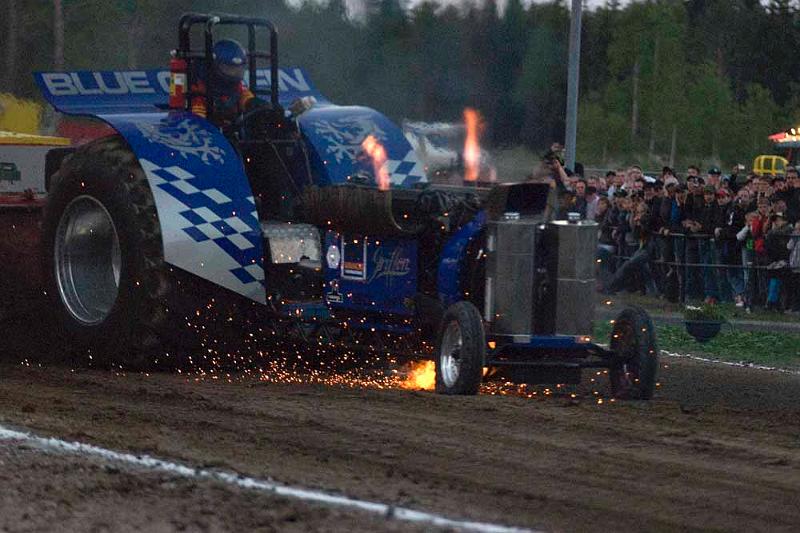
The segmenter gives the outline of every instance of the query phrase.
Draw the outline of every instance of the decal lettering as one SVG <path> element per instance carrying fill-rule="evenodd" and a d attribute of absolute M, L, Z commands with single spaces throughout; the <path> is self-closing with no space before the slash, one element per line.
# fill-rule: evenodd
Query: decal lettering
<path fill-rule="evenodd" d="M 157 79 L 161 89 L 163 92 L 168 93 L 170 92 L 170 85 L 171 75 L 169 71 L 159 71 L 157 74 Z"/>
<path fill-rule="evenodd" d="M 50 94 L 54 96 L 69 96 L 78 95 L 79 93 L 69 73 L 44 73 L 42 78 Z"/>
<path fill-rule="evenodd" d="M 302 70 L 298 68 L 293 69 L 279 69 L 278 74 L 279 90 L 282 92 L 290 91 L 303 92 L 311 92 L 311 87 L 305 78 Z M 269 88 L 271 85 L 270 71 L 267 69 L 258 69 L 256 74 L 257 84 L 258 88 Z M 249 73 L 245 73 L 245 82 L 249 83 Z"/>
<path fill-rule="evenodd" d="M 290 85 L 295 91 L 307 92 L 311 90 L 309 85 L 303 76 L 303 72 L 299 69 L 294 69 L 294 79 L 287 70 L 279 70 L 279 87 L 280 91 L 287 91 Z"/>
<path fill-rule="evenodd" d="M 169 93 L 170 75 L 169 70 L 155 70 L 151 71 L 107 71 L 42 73 L 41 77 L 48 92 L 53 96 L 83 96 Z M 279 88 L 281 92 L 298 93 L 312 93 L 313 89 L 300 68 L 279 69 Z M 266 69 L 257 69 L 257 83 L 260 88 L 268 88 L 270 84 L 270 71 Z M 245 73 L 245 81 L 249 80 L 249 75 Z"/>
<path fill-rule="evenodd" d="M 86 87 L 80 77 L 78 73 L 72 73 L 71 75 L 74 85 L 78 92 L 82 95 L 95 95 L 102 94 L 102 90 L 97 86 L 93 87 Z"/>
<path fill-rule="evenodd" d="M 42 73 L 42 79 L 49 93 L 54 96 L 79 96 L 137 94 L 156 94 L 146 71 L 131 71 L 130 72 L 52 73 Z M 164 88 L 164 92 L 168 92 L 169 72 L 158 72 L 157 77 L 158 83 Z"/>
<path fill-rule="evenodd" d="M 97 86 L 102 94 L 114 95 L 127 94 L 129 91 L 124 78 L 120 72 L 108 73 L 96 72 L 93 73 Z M 115 86 L 110 86 L 106 81 L 106 77 L 110 77 L 107 75 L 112 75 L 115 82 Z"/>
<path fill-rule="evenodd" d="M 411 270 L 411 262 L 410 258 L 403 254 L 403 249 L 400 247 L 395 248 L 391 253 L 387 253 L 382 246 L 375 251 L 373 256 L 374 270 L 367 283 L 372 283 L 374 280 L 386 277 L 391 278 L 407 276 Z"/>
<path fill-rule="evenodd" d="M 132 94 L 153 94 L 155 91 L 150 84 L 150 82 L 147 77 L 147 73 L 143 71 L 133 71 L 131 72 L 124 72 L 123 75 Z"/>

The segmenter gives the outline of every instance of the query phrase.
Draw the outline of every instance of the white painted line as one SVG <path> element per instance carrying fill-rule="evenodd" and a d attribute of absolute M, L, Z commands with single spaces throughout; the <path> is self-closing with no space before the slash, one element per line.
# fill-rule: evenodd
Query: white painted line
<path fill-rule="evenodd" d="M 772 367 L 745 362 L 735 362 L 703 357 L 690 354 L 684 354 L 660 350 L 661 354 L 667 356 L 671 357 L 687 359 L 710 364 L 716 364 L 739 368 L 743 368 L 780 373 L 791 375 L 796 375 L 800 376 L 800 371 L 776 367 Z"/>
<path fill-rule="evenodd" d="M 312 502 L 332 506 L 353 509 L 382 516 L 389 519 L 425 524 L 446 528 L 483 533 L 538 533 L 533 530 L 503 526 L 496 524 L 459 520 L 432 513 L 325 493 L 320 491 L 288 486 L 265 480 L 256 479 L 231 472 L 213 471 L 180 464 L 159 459 L 146 455 L 138 456 L 126 453 L 117 452 L 92 445 L 36 436 L 30 433 L 13 430 L 0 425 L 0 441 L 23 442 L 41 449 L 98 458 L 149 470 L 163 472 L 185 478 L 206 479 L 275 496 Z"/>

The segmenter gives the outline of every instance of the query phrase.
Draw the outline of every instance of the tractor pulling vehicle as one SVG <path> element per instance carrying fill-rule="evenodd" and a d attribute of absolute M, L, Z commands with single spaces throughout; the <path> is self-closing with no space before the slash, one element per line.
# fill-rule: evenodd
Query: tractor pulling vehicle
<path fill-rule="evenodd" d="M 181 279 L 223 291 L 229 301 L 256 303 L 244 309 L 280 332 L 295 332 L 309 341 L 369 345 L 435 358 L 437 391 L 446 394 L 476 394 L 484 378 L 533 383 L 578 382 L 583 368 L 607 368 L 615 397 L 647 399 L 652 395 L 658 363 L 655 333 L 650 318 L 639 308 L 626 309 L 616 318 L 608 347 L 592 341 L 596 224 L 577 221 L 549 221 L 548 184 L 528 183 L 457 187 L 432 185 L 400 128 L 373 109 L 330 104 L 310 83 L 303 69 L 279 69 L 276 30 L 268 20 L 236 16 L 187 14 L 179 22 L 179 46 L 173 54 L 172 71 L 37 73 L 37 82 L 50 103 L 61 113 L 97 117 L 118 133 L 73 149 L 55 149 L 47 155 L 47 168 L 36 187 L 47 192 L 41 240 L 43 285 L 61 326 L 75 343 L 134 367 L 174 336 L 182 297 L 176 287 Z M 249 88 L 265 102 L 244 114 L 226 131 L 188 111 L 198 72 L 211 63 L 215 34 L 222 25 L 247 30 Z M 256 37 L 268 33 L 269 50 L 259 50 Z M 202 33 L 202 47 L 191 46 L 195 34 Z"/>

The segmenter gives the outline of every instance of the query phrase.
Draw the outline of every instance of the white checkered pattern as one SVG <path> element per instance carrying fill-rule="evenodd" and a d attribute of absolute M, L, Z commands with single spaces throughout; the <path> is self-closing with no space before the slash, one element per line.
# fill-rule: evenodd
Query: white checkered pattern
<path fill-rule="evenodd" d="M 411 149 L 402 160 L 387 160 L 383 167 L 389 174 L 391 183 L 397 185 L 402 185 L 409 186 L 415 183 L 427 181 L 424 165 L 419 160 L 415 152 Z"/>
<path fill-rule="evenodd" d="M 258 301 L 265 301 L 263 258 L 256 244 L 262 239 L 254 198 L 250 196 L 235 202 L 230 195 L 220 190 L 219 181 L 196 176 L 177 166 L 161 167 L 145 159 L 140 159 L 140 163 L 148 178 L 157 206 L 164 244 L 165 261 L 208 280 Z"/>

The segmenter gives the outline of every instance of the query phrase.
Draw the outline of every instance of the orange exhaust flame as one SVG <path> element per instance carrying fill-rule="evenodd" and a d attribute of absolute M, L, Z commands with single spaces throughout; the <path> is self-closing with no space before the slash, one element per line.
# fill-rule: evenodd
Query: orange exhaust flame
<path fill-rule="evenodd" d="M 379 189 L 384 191 L 390 189 L 390 177 L 387 169 L 385 165 L 388 159 L 385 148 L 373 135 L 368 135 L 362 143 L 362 147 L 366 154 L 371 158 L 373 165 L 375 178 Z"/>
<path fill-rule="evenodd" d="M 479 175 L 480 167 L 481 151 L 479 141 L 479 137 L 483 128 L 483 123 L 482 118 L 479 112 L 471 108 L 464 109 L 464 118 L 466 129 L 466 136 L 463 155 L 465 170 L 465 181 L 472 182 L 477 181 Z"/>
<path fill-rule="evenodd" d="M 435 363 L 432 361 L 420 361 L 416 362 L 412 362 L 406 378 L 401 385 L 403 389 L 418 390 L 434 390 L 435 386 Z"/>

